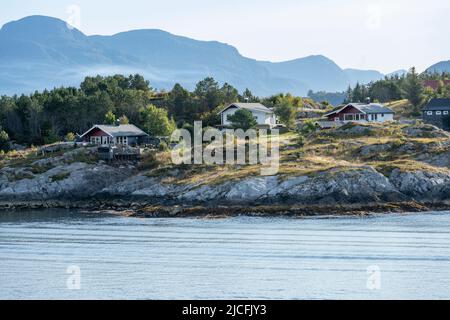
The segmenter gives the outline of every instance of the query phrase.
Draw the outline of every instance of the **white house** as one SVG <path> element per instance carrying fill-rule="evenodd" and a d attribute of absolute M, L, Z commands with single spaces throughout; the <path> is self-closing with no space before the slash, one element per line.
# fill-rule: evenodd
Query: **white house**
<path fill-rule="evenodd" d="M 231 122 L 228 119 L 229 116 L 234 114 L 237 110 L 241 109 L 245 109 L 250 111 L 256 119 L 258 126 L 266 126 L 270 128 L 274 127 L 276 124 L 276 117 L 273 111 L 263 105 L 259 103 L 232 103 L 218 114 L 221 116 L 221 123 L 222 127 L 227 127 L 231 126 Z"/>
<path fill-rule="evenodd" d="M 350 103 L 341 108 L 332 111 L 324 115 L 328 118 L 328 121 L 353 122 L 380 122 L 393 121 L 395 112 L 391 109 L 381 104 L 373 103 L 363 104 L 365 103 Z"/>

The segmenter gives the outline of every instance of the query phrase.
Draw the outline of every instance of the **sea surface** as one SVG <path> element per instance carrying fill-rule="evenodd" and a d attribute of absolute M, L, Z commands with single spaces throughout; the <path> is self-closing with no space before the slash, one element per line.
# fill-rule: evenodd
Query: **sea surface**
<path fill-rule="evenodd" d="M 102 214 L 52 210 L 29 212 L 0 212 L 0 299 L 450 299 L 450 212 L 397 215 L 379 215 L 370 217 L 278 218 L 258 218 L 240 217 L 216 220 L 196 219 L 142 219 Z"/>

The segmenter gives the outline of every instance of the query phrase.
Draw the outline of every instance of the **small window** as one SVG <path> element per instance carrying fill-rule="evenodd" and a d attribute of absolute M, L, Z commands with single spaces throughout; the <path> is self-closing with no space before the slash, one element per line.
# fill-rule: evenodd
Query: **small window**
<path fill-rule="evenodd" d="M 430 116 L 431 115 L 433 115 L 433 112 L 431 111 L 427 111 L 427 113 L 426 114 Z"/>
<path fill-rule="evenodd" d="M 445 115 L 448 115 L 450 113 L 447 111 L 443 111 L 444 116 Z"/>
<path fill-rule="evenodd" d="M 436 115 L 442 115 L 442 112 L 440 111 L 436 111 Z"/>

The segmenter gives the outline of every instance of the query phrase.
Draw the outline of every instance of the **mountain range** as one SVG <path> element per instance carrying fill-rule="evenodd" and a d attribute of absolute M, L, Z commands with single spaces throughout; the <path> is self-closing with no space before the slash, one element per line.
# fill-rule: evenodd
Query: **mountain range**
<path fill-rule="evenodd" d="M 0 94 L 14 94 L 27 93 L 57 86 L 78 86 L 85 76 L 138 73 L 144 75 L 155 88 L 169 90 L 177 82 L 192 90 L 198 81 L 208 76 L 212 76 L 221 83 L 228 82 L 240 90 L 249 88 L 257 95 L 264 96 L 281 92 L 289 92 L 299 95 L 306 95 L 308 90 L 333 92 L 345 90 L 349 85 L 382 79 L 385 75 L 373 70 L 342 69 L 333 61 L 323 55 L 316 55 L 283 62 L 260 61 L 242 56 L 235 47 L 215 41 L 200 41 L 154 29 L 128 31 L 110 36 L 88 36 L 59 19 L 45 16 L 31 16 L 4 25 L 0 30 Z M 450 71 L 450 61 L 436 66 Z M 403 74 L 405 70 L 399 70 L 394 74 Z"/>

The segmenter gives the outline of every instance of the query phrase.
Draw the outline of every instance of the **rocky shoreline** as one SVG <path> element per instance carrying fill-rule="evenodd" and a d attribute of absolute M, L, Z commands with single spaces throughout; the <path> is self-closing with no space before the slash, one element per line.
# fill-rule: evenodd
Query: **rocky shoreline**
<path fill-rule="evenodd" d="M 227 206 L 208 206 L 174 205 L 170 206 L 158 205 L 147 205 L 143 203 L 130 203 L 119 201 L 102 201 L 98 200 L 69 201 L 57 200 L 42 202 L 20 202 L 12 203 L 0 202 L 0 212 L 11 211 L 20 212 L 24 210 L 66 209 L 103 213 L 111 213 L 129 217 L 148 218 L 220 218 L 241 216 L 260 217 L 292 217 L 296 218 L 307 217 L 338 216 L 368 216 L 376 214 L 429 212 L 430 211 L 450 211 L 450 201 L 439 203 L 423 203 L 413 202 L 352 204 L 328 205 L 265 205 L 245 206 L 241 205 Z"/>
<path fill-rule="evenodd" d="M 450 134 L 434 127 L 419 125 L 404 126 L 393 124 L 389 126 L 348 125 L 335 131 L 320 132 L 309 137 L 308 147 L 300 147 L 288 136 L 283 140 L 279 175 L 261 177 L 259 170 L 252 170 L 251 166 L 214 167 L 202 166 L 175 166 L 164 160 L 164 153 L 155 167 L 145 169 L 145 158 L 138 163 L 123 162 L 109 163 L 97 160 L 96 148 L 73 148 L 52 156 L 38 157 L 31 154 L 18 159 L 12 159 L 0 166 L 0 210 L 10 210 L 60 208 L 121 212 L 125 215 L 147 217 L 228 216 L 239 215 L 269 216 L 345 215 L 350 214 L 363 215 L 371 213 L 446 210 L 450 209 Z"/>
<path fill-rule="evenodd" d="M 15 210 L 58 208 L 105 212 L 110 211 L 133 217 L 219 217 L 243 215 L 254 216 L 292 216 L 297 217 L 327 215 L 367 215 L 373 213 L 386 213 L 421 212 L 450 209 L 450 175 L 442 172 L 402 172 L 396 169 L 388 177 L 369 166 L 325 170 L 312 176 L 271 176 L 267 177 L 255 176 L 236 181 L 226 181 L 220 184 L 210 185 L 201 183 L 181 184 L 164 182 L 164 177 L 150 177 L 135 171 L 129 166 L 116 168 L 102 164 L 72 164 L 68 166 L 60 166 L 39 175 L 33 179 L 24 179 L 12 182 L 0 181 L 0 211 Z M 67 170 L 71 168 L 70 175 L 59 181 L 52 181 L 51 176 Z"/>

